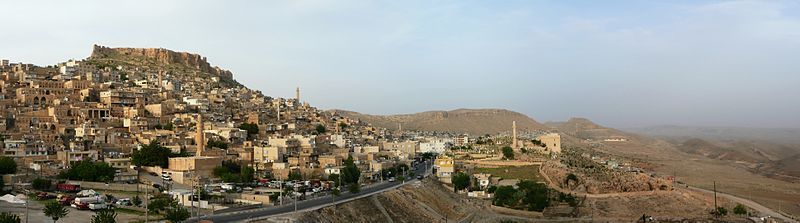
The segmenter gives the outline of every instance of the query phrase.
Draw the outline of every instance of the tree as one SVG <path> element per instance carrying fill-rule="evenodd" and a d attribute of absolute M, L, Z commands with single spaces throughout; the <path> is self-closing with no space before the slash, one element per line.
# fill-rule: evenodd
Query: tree
<path fill-rule="evenodd" d="M 469 186 L 470 178 L 468 175 L 462 172 L 459 172 L 452 177 L 452 181 L 454 188 L 455 191 L 463 190 Z"/>
<path fill-rule="evenodd" d="M 360 184 L 356 183 L 351 183 L 353 184 L 350 184 L 348 188 L 349 192 L 355 194 L 355 193 L 359 193 L 360 191 Z"/>
<path fill-rule="evenodd" d="M 505 159 L 514 159 L 514 152 L 512 148 L 507 146 L 506 146 L 502 148 L 502 152 Z"/>
<path fill-rule="evenodd" d="M 340 179 L 341 175 L 337 174 L 330 174 L 329 176 L 328 174 L 327 180 L 332 181 L 334 182 L 334 186 L 337 187 L 341 186 L 339 185 L 341 180 Z"/>
<path fill-rule="evenodd" d="M 347 184 L 357 184 L 359 183 L 360 175 L 361 173 L 359 169 L 355 164 L 352 156 L 348 156 L 348 159 L 344 161 L 345 166 L 342 170 L 342 180 Z"/>
<path fill-rule="evenodd" d="M 207 143 L 206 148 L 210 149 L 213 148 L 218 148 L 227 150 L 228 149 L 228 145 L 226 142 L 215 140 L 209 140 Z"/>
<path fill-rule="evenodd" d="M 332 191 L 332 193 L 333 195 L 338 197 L 339 195 L 340 197 L 341 193 L 339 189 L 340 188 L 334 188 Z"/>
<path fill-rule="evenodd" d="M 151 212 L 157 213 L 161 211 L 165 211 L 167 209 L 174 203 L 175 203 L 171 197 L 167 196 L 160 196 L 150 200 L 148 204 L 148 210 Z"/>
<path fill-rule="evenodd" d="M 44 208 L 43 211 L 45 215 L 51 218 L 56 222 L 57 222 L 57 220 L 66 216 L 69 212 L 66 208 L 57 202 L 55 201 L 51 201 L 47 203 L 46 203 Z"/>
<path fill-rule="evenodd" d="M 721 217 L 727 215 L 728 212 L 726 208 L 722 207 L 718 207 L 710 213 L 716 217 Z"/>
<path fill-rule="evenodd" d="M 241 182 L 246 183 L 252 183 L 255 179 L 255 171 L 253 168 L 249 167 L 244 167 L 243 169 L 242 167 L 240 174 Z"/>
<path fill-rule="evenodd" d="M 1 212 L 0 215 L 0 223 L 19 223 L 21 222 L 20 217 L 14 214 L 9 213 L 5 212 Z"/>
<path fill-rule="evenodd" d="M 75 164 L 70 168 L 61 173 L 59 177 L 65 179 L 85 181 L 100 182 L 109 182 L 113 180 L 116 170 L 105 162 L 96 162 L 85 160 L 79 162 Z"/>
<path fill-rule="evenodd" d="M 348 126 L 346 123 L 342 122 L 340 122 L 339 125 L 340 129 L 346 129 Z"/>
<path fill-rule="evenodd" d="M 324 125 L 320 124 L 319 123 L 316 127 L 316 130 L 317 134 L 323 134 L 327 131 Z"/>
<path fill-rule="evenodd" d="M 166 211 L 164 217 L 171 222 L 175 223 L 184 221 L 190 217 L 190 212 L 186 209 L 176 204 L 165 210 Z"/>
<path fill-rule="evenodd" d="M 494 197 L 493 201 L 494 205 L 510 207 L 516 205 L 517 201 L 517 199 L 515 195 L 518 191 L 512 186 L 500 186 L 495 190 Z"/>
<path fill-rule="evenodd" d="M 133 165 L 142 166 L 160 166 L 164 168 L 168 167 L 168 159 L 172 154 L 171 149 L 161 146 L 156 140 L 152 140 L 148 145 L 144 145 L 138 150 L 133 152 L 131 157 Z"/>
<path fill-rule="evenodd" d="M 45 179 L 37 178 L 32 181 L 32 187 L 37 190 L 40 190 L 45 191 L 50 190 L 52 185 L 52 181 L 47 179 Z"/>
<path fill-rule="evenodd" d="M 300 172 L 296 171 L 291 171 L 288 175 L 288 179 L 289 181 L 302 180 L 302 176 Z"/>
<path fill-rule="evenodd" d="M 518 183 L 517 185 L 519 189 L 524 195 L 522 200 L 528 207 L 527 209 L 531 211 L 541 211 L 545 208 L 549 206 L 549 189 L 543 184 L 538 183 L 531 181 L 525 180 Z"/>
<path fill-rule="evenodd" d="M 733 212 L 735 214 L 740 215 L 744 215 L 748 214 L 747 208 L 743 205 L 742 204 L 738 204 L 734 207 Z"/>
<path fill-rule="evenodd" d="M 131 199 L 131 203 L 136 206 L 140 206 L 142 203 L 142 201 L 140 197 L 138 196 L 136 196 Z"/>
<path fill-rule="evenodd" d="M 91 223 L 115 223 L 116 221 L 115 219 L 117 215 L 113 209 L 111 208 L 107 208 L 99 211 L 92 217 Z"/>
<path fill-rule="evenodd" d="M 17 169 L 17 165 L 15 161 L 12 158 L 3 156 L 4 157 L 0 157 L 0 175 L 5 174 L 12 174 L 16 173 Z"/>
<path fill-rule="evenodd" d="M 237 128 L 247 131 L 248 135 L 255 135 L 259 133 L 259 128 L 257 124 L 249 123 L 243 123 Z"/>

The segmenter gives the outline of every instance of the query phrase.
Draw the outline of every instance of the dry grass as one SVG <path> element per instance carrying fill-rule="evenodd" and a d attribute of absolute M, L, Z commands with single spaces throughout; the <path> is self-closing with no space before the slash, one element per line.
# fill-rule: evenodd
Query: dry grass
<path fill-rule="evenodd" d="M 528 166 L 523 166 L 491 168 L 476 168 L 475 173 L 488 173 L 493 176 L 497 176 L 506 179 L 514 179 L 527 180 L 540 181 L 544 179 L 539 175 L 539 170 L 540 166 L 536 165 L 530 165 Z"/>

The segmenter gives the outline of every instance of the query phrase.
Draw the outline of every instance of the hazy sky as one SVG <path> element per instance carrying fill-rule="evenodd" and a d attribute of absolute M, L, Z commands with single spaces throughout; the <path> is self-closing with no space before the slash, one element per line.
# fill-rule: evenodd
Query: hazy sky
<path fill-rule="evenodd" d="M 564 120 L 573 116 L 587 117 L 599 123 L 620 127 L 630 127 L 659 124 L 720 126 L 800 127 L 800 1 L 431 1 L 297 1 L 265 2 L 247 1 L 104 1 L 88 2 L 66 1 L 5 1 L 1 2 L 0 58 L 45 65 L 87 57 L 94 43 L 114 47 L 158 47 L 203 54 L 214 65 L 231 70 L 239 82 L 272 96 L 293 97 L 295 86 L 301 86 L 303 99 L 323 109 L 338 108 L 374 114 L 389 114 L 460 108 L 506 108 L 524 113 L 539 121 Z"/>

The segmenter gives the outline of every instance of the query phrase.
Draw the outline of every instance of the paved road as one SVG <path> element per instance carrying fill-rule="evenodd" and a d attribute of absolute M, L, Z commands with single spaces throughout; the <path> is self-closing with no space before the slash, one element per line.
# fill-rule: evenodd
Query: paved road
<path fill-rule="evenodd" d="M 595 198 L 601 198 L 625 196 L 636 196 L 660 193 L 670 193 L 666 191 L 650 191 L 628 192 L 597 194 L 591 194 L 569 191 L 559 187 L 551 181 L 547 174 L 544 173 L 543 168 L 539 167 L 539 174 L 544 177 L 550 187 L 564 193 L 572 193 L 578 196 L 585 196 Z M 759 212 L 763 215 L 771 216 L 779 218 L 788 222 L 792 222 L 796 223 L 798 222 L 758 203 L 754 201 L 742 198 L 729 194 L 723 193 L 718 191 L 717 195 L 728 199 L 735 202 L 740 203 L 753 209 Z M 702 193 L 712 194 L 715 192 L 708 190 L 691 186 L 688 186 L 688 188 Z"/>
<path fill-rule="evenodd" d="M 766 215 L 779 218 L 787 222 L 792 222 L 796 223 L 799 222 L 783 215 L 754 201 L 738 197 L 730 194 L 724 193 L 717 191 L 717 196 L 724 197 L 730 200 L 744 205 L 754 209 L 759 212 L 763 215 Z M 712 194 L 715 192 L 708 190 L 691 186 L 688 186 L 690 189 L 705 193 Z"/>
<path fill-rule="evenodd" d="M 200 218 L 190 218 L 185 222 L 197 222 L 200 220 L 210 219 L 214 222 L 244 222 L 250 220 L 283 214 L 291 213 L 295 211 L 295 203 L 291 202 L 285 202 L 283 206 L 275 206 L 263 208 L 247 210 L 229 213 L 219 214 L 211 216 L 204 216 Z M 360 193 L 354 194 L 347 192 L 343 192 L 340 196 L 336 197 L 336 204 L 350 201 L 356 199 L 399 187 L 403 183 L 399 181 L 393 182 L 384 181 L 383 183 L 378 183 L 366 186 L 362 189 Z M 308 210 L 313 210 L 332 205 L 334 204 L 331 195 L 328 195 L 317 198 L 296 202 L 296 212 Z M 419 165 L 414 174 L 418 175 L 424 174 L 426 171 L 424 163 Z M 406 184 L 416 182 L 416 178 L 405 182 Z M 428 168 L 432 167 L 431 161 L 428 161 Z"/>

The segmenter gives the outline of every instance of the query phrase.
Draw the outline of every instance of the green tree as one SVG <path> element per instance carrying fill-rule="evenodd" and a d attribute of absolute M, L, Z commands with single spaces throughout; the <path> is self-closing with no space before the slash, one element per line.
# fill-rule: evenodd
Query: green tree
<path fill-rule="evenodd" d="M 5 212 L 0 212 L 0 223 L 19 223 L 21 222 L 20 217 L 14 214 L 9 213 Z"/>
<path fill-rule="evenodd" d="M 165 196 L 158 196 L 153 199 L 152 198 L 148 204 L 148 210 L 151 212 L 158 213 L 165 210 L 171 206 L 174 202 L 171 197 Z"/>
<path fill-rule="evenodd" d="M 327 180 L 332 181 L 334 182 L 334 186 L 337 187 L 341 186 L 339 185 L 341 180 L 340 179 L 341 175 L 337 174 L 330 174 L 327 179 Z"/>
<path fill-rule="evenodd" d="M 189 218 L 190 214 L 188 210 L 176 204 L 165 210 L 166 211 L 164 217 L 171 222 L 176 223 L 181 222 Z"/>
<path fill-rule="evenodd" d="M 288 179 L 289 181 L 302 180 L 302 176 L 300 172 L 296 171 L 291 171 L 288 175 Z"/>
<path fill-rule="evenodd" d="M 462 190 L 468 187 L 470 182 L 470 177 L 466 174 L 462 172 L 459 172 L 452 177 L 452 181 L 454 188 L 456 192 L 460 190 Z"/>
<path fill-rule="evenodd" d="M 140 206 L 142 204 L 142 200 L 141 199 L 138 195 L 136 196 L 131 199 L 131 203 L 136 206 Z"/>
<path fill-rule="evenodd" d="M 747 208 L 743 205 L 742 204 L 738 204 L 734 207 L 733 212 L 735 214 L 740 215 L 744 215 L 748 214 Z"/>
<path fill-rule="evenodd" d="M 32 181 L 32 186 L 34 189 L 39 190 L 45 191 L 50 190 L 52 185 L 52 181 L 47 179 L 37 178 Z"/>
<path fill-rule="evenodd" d="M 110 208 L 106 208 L 98 211 L 96 213 L 92 218 L 91 223 L 115 223 L 116 221 L 115 219 L 117 215 L 114 210 L 114 209 Z"/>
<path fill-rule="evenodd" d="M 494 205 L 509 207 L 516 205 L 517 201 L 517 197 L 516 196 L 517 190 L 512 186 L 500 186 L 495 190 L 494 197 L 493 201 Z"/>
<path fill-rule="evenodd" d="M 349 192 L 355 194 L 355 193 L 359 193 L 360 191 L 360 184 L 356 183 L 351 183 L 348 187 Z"/>
<path fill-rule="evenodd" d="M 348 156 L 348 159 L 345 160 L 344 165 L 345 166 L 342 170 L 342 179 L 344 183 L 351 184 L 358 184 L 360 179 L 360 175 L 361 173 L 359 169 L 355 164 L 352 156 Z"/>
<path fill-rule="evenodd" d="M 320 124 L 319 123 L 316 127 L 316 130 L 317 134 L 323 134 L 327 131 L 324 125 Z"/>
<path fill-rule="evenodd" d="M 229 148 L 227 143 L 222 141 L 214 140 L 209 140 L 207 143 L 206 148 L 210 149 L 213 148 L 225 149 L 226 150 Z"/>
<path fill-rule="evenodd" d="M 512 148 L 507 146 L 506 146 L 502 148 L 502 152 L 505 159 L 514 159 L 514 152 Z"/>
<path fill-rule="evenodd" d="M 56 222 L 57 222 L 57 220 L 66 216 L 69 212 L 66 208 L 57 202 L 55 201 L 51 201 L 47 203 L 46 203 L 44 208 L 43 211 L 45 215 L 51 218 Z"/>
<path fill-rule="evenodd" d="M 86 181 L 99 182 L 109 182 L 113 180 L 116 170 L 105 162 L 96 162 L 86 160 L 73 164 L 71 168 L 66 170 L 61 173 L 59 177 L 63 179 Z"/>
<path fill-rule="evenodd" d="M 518 183 L 517 185 L 519 189 L 524 195 L 522 200 L 527 207 L 528 210 L 533 211 L 541 211 L 545 208 L 549 206 L 549 189 L 543 184 L 538 183 L 531 181 L 526 180 Z"/>
<path fill-rule="evenodd" d="M 340 122 L 339 125 L 340 129 L 346 129 L 348 126 L 346 123 L 342 122 Z"/>
<path fill-rule="evenodd" d="M 242 182 L 245 183 L 252 183 L 255 179 L 255 171 L 253 168 L 249 167 L 246 167 L 242 168 L 240 173 L 241 177 L 240 177 Z"/>
<path fill-rule="evenodd" d="M 171 149 L 161 146 L 155 139 L 148 144 L 143 146 L 138 150 L 133 152 L 131 156 L 133 164 L 139 166 L 159 166 L 164 168 L 168 167 L 168 159 L 172 154 Z"/>
<path fill-rule="evenodd" d="M 0 175 L 5 174 L 12 174 L 16 173 L 17 169 L 17 164 L 12 158 L 4 156 L 0 158 Z"/>
<path fill-rule="evenodd" d="M 243 123 L 237 128 L 247 131 L 248 135 L 257 135 L 259 132 L 259 128 L 257 124 L 251 123 Z"/>
<path fill-rule="evenodd" d="M 728 211 L 725 207 L 720 207 L 722 206 L 718 207 L 710 213 L 716 217 L 721 217 L 727 215 Z"/>

